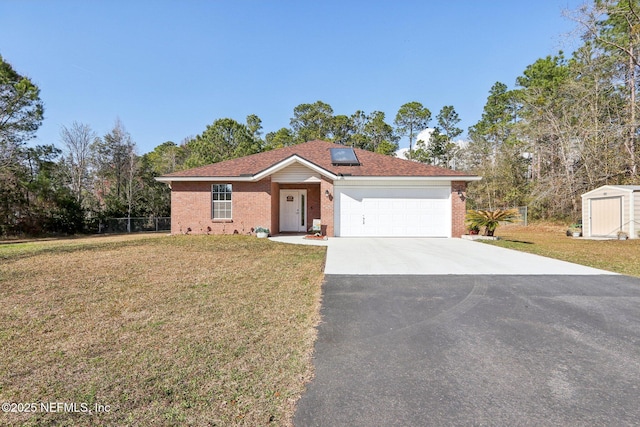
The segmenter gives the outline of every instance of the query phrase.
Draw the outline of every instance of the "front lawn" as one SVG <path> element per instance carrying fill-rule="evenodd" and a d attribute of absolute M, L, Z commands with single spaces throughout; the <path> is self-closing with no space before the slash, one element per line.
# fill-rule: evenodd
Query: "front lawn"
<path fill-rule="evenodd" d="M 0 413 L 0 425 L 47 425 L 290 425 L 294 405 L 311 376 L 311 355 L 318 318 L 325 248 L 281 244 L 245 236 L 193 236 L 151 237 L 145 235 L 0 245 L 0 402 L 15 402 L 14 410 L 35 402 L 32 413 Z"/>
<path fill-rule="evenodd" d="M 627 275 L 640 277 L 640 239 L 618 240 L 591 240 L 568 237 L 565 234 L 567 227 L 554 225 L 534 225 L 526 226 L 506 225 L 497 228 L 495 235 L 501 237 L 502 240 L 487 242 L 490 244 L 545 256 Z"/>

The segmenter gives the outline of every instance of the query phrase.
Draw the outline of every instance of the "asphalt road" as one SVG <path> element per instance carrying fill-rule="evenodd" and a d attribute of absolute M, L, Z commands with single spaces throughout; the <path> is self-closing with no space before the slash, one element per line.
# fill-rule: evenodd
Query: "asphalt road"
<path fill-rule="evenodd" d="M 611 275 L 548 275 L 542 276 L 474 275 L 327 275 L 323 287 L 322 319 L 314 355 L 315 377 L 298 404 L 294 420 L 295 426 L 424 426 L 463 425 L 546 426 L 593 425 L 619 426 L 640 424 L 640 279 Z"/>

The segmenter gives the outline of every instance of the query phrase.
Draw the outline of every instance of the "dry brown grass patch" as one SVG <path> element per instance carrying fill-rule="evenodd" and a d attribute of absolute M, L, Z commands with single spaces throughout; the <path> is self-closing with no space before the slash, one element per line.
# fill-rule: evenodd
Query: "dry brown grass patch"
<path fill-rule="evenodd" d="M 63 244 L 3 253 L 5 259 L 0 267 L 0 301 L 4 309 L 0 314 L 0 402 L 39 402 L 58 401 L 110 405 L 112 411 L 97 415 L 61 413 L 0 414 L 0 421 L 30 425 L 128 425 L 258 425 L 290 423 L 293 407 L 311 373 L 310 359 L 318 317 L 324 248 L 285 245 L 243 236 L 180 236 L 149 239 L 128 239 L 82 244 Z"/>
<path fill-rule="evenodd" d="M 578 239 L 566 236 L 567 226 L 548 224 L 535 224 L 528 226 L 516 226 L 512 225 L 500 227 L 496 230 L 496 234 L 504 240 L 489 243 L 497 245 L 589 266 L 628 275 L 640 277 L 640 239 L 620 240 L 598 240 Z"/>

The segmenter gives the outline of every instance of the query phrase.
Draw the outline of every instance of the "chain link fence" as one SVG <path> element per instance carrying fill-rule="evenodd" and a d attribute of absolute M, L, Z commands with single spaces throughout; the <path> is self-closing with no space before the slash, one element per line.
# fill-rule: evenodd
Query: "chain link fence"
<path fill-rule="evenodd" d="M 130 218 L 110 218 L 100 221 L 98 229 L 98 234 L 111 233 L 151 232 L 164 231 L 170 231 L 171 227 L 171 221 L 170 217 L 134 217 Z"/>

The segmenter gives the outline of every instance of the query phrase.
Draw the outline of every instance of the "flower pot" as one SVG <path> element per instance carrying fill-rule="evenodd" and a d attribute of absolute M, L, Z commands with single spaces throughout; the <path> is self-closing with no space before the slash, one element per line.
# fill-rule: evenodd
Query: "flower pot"
<path fill-rule="evenodd" d="M 266 238 L 268 237 L 268 233 L 264 232 L 257 232 L 256 234 L 258 238 Z"/>
<path fill-rule="evenodd" d="M 582 233 L 578 232 L 574 232 L 572 233 L 573 237 L 580 237 L 580 234 Z"/>

